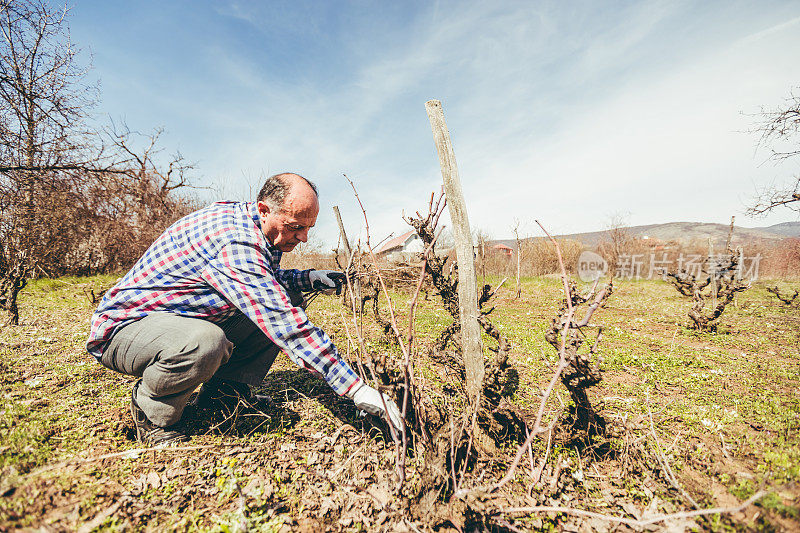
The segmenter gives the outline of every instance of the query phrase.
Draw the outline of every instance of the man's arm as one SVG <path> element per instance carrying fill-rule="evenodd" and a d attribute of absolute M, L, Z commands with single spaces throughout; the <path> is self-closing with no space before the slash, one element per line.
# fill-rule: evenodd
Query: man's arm
<path fill-rule="evenodd" d="M 245 243 L 231 243 L 223 248 L 215 259 L 211 261 L 201 274 L 205 280 L 246 315 L 266 334 L 268 338 L 287 353 L 297 365 L 320 374 L 337 394 L 349 396 L 357 407 L 375 415 L 382 416 L 395 428 L 394 436 L 403 429 L 403 423 L 399 409 L 391 398 L 366 384 L 355 373 L 340 357 L 335 347 L 326 334 L 310 322 L 302 309 L 291 305 L 288 294 L 271 272 L 264 256 L 253 245 Z"/>
<path fill-rule="evenodd" d="M 335 293 L 340 295 L 346 281 L 346 277 L 344 273 L 338 271 L 328 270 L 307 270 L 285 269 L 279 269 L 275 272 L 275 276 L 283 286 L 288 288 L 296 292 L 307 292 L 313 290 L 320 290 L 329 295 Z"/>
<path fill-rule="evenodd" d="M 285 287 L 297 292 L 306 292 L 311 291 L 313 287 L 310 278 L 311 270 L 283 269 L 279 269 L 274 272 L 275 278 Z"/>
<path fill-rule="evenodd" d="M 337 394 L 345 395 L 362 380 L 340 357 L 334 345 L 325 333 L 311 323 L 303 310 L 291 305 L 288 295 L 271 270 L 264 255 L 251 244 L 234 242 L 225 246 L 200 274 L 210 285 L 246 315 L 266 334 L 268 338 L 288 354 L 300 366 L 319 373 Z M 295 271 L 293 286 L 303 286 L 303 276 L 308 281 L 307 271 Z M 291 270 L 283 270 L 282 273 L 291 273 Z"/>

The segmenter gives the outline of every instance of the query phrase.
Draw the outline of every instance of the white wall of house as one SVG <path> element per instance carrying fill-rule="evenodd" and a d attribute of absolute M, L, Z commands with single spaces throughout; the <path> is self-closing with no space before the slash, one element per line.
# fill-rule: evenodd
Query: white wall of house
<path fill-rule="evenodd" d="M 416 234 L 412 234 L 405 242 L 402 247 L 390 253 L 387 257 L 389 261 L 396 262 L 406 262 L 418 259 L 418 255 L 424 251 L 424 246 L 422 241 Z"/>

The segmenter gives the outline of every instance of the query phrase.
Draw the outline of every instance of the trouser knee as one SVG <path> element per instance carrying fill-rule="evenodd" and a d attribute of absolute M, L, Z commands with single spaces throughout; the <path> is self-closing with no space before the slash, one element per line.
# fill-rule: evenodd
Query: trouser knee
<path fill-rule="evenodd" d="M 182 347 L 173 354 L 169 361 L 160 361 L 173 376 L 181 375 L 184 379 L 173 380 L 172 387 L 176 385 L 175 381 L 183 381 L 187 385 L 194 385 L 208 381 L 213 376 L 217 370 L 229 360 L 233 349 L 233 345 L 219 328 L 215 327 L 191 332 L 186 339 Z"/>

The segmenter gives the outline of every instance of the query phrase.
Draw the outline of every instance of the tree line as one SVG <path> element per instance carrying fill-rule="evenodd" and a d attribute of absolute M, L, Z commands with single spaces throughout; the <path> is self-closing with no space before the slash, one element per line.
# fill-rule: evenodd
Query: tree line
<path fill-rule="evenodd" d="M 131 265 L 166 226 L 198 206 L 189 194 L 191 166 L 179 153 L 165 157 L 159 145 L 160 129 L 144 135 L 121 125 L 92 126 L 91 114 L 99 99 L 99 88 L 86 80 L 91 67 L 81 64 L 67 26 L 69 8 L 54 8 L 44 0 L 0 0 L 0 237 L 0 310 L 7 312 L 7 323 L 16 324 L 19 320 L 17 298 L 29 279 L 36 276 L 85 275 L 122 269 Z M 756 132 L 760 134 L 760 146 L 770 149 L 770 159 L 779 162 L 798 157 L 797 143 L 800 130 L 800 98 L 793 93 L 780 108 L 762 110 Z M 800 178 L 795 176 L 786 183 L 762 188 L 747 212 L 751 215 L 763 214 L 781 206 L 796 210 L 800 204 Z"/>
<path fill-rule="evenodd" d="M 112 123 L 98 128 L 91 126 L 91 113 L 99 98 L 98 87 L 87 82 L 88 66 L 81 65 L 69 34 L 67 6 L 56 10 L 42 0 L 0 0 L 0 241 L 0 306 L 7 314 L 6 323 L 19 323 L 17 296 L 33 276 L 85 275 L 119 269 L 129 266 L 167 225 L 196 206 L 183 191 L 189 186 L 190 165 L 179 154 L 164 158 L 158 145 L 160 130 L 144 135 Z"/>

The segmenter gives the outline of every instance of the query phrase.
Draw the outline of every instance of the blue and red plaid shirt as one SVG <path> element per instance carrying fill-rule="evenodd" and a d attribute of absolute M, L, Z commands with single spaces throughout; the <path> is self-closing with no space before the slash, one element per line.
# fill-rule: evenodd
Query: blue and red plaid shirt
<path fill-rule="evenodd" d="M 285 286 L 297 291 L 310 290 L 309 271 L 279 269 L 282 252 L 269 243 L 261 230 L 256 202 L 219 202 L 180 219 L 163 233 L 119 282 L 105 294 L 91 320 L 91 329 L 87 345 L 88 352 L 99 359 L 114 333 L 124 326 L 153 313 L 166 312 L 220 323 L 240 311 L 248 317 L 299 366 L 320 373 L 337 394 L 346 394 L 361 378 L 342 360 L 328 336 L 310 322 L 303 309 L 291 305 Z"/>

